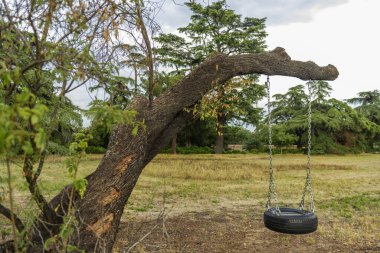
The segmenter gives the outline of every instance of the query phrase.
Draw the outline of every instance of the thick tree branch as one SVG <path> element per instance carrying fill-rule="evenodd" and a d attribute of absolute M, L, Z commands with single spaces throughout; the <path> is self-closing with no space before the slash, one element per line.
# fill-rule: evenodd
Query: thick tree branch
<path fill-rule="evenodd" d="M 194 114 L 193 111 L 187 111 L 183 110 L 174 118 L 170 125 L 165 128 L 155 141 L 154 145 L 152 145 L 152 151 L 151 149 L 149 153 L 154 154 L 152 158 L 163 148 L 164 148 L 171 139 L 186 126 L 196 119 L 199 118 L 199 114 Z"/>
<path fill-rule="evenodd" d="M 291 60 L 283 48 L 278 48 L 269 52 L 229 56 L 221 54 L 219 54 L 207 60 L 201 64 L 177 84 L 165 92 L 159 97 L 153 101 L 153 105 L 151 109 L 147 109 L 143 102 L 138 104 L 136 108 L 146 123 L 151 135 L 154 136 L 162 131 L 162 127 L 166 127 L 183 108 L 190 107 L 201 100 L 203 95 L 210 91 L 214 87 L 216 83 L 224 83 L 228 80 L 236 76 L 251 74 L 277 75 L 297 77 L 303 80 L 332 80 L 336 79 L 339 73 L 335 67 L 331 65 L 321 67 L 311 61 L 305 62 Z"/>
<path fill-rule="evenodd" d="M 178 111 L 185 107 L 192 105 L 201 99 L 203 95 L 210 90 L 215 82 L 223 83 L 235 76 L 250 74 L 257 74 L 274 75 L 289 76 L 299 78 L 303 80 L 335 80 L 339 74 L 336 68 L 331 65 L 321 67 L 311 61 L 305 62 L 291 60 L 289 56 L 283 48 L 276 48 L 275 50 L 268 52 L 252 54 L 248 54 L 229 56 L 219 54 L 209 59 L 196 68 L 186 77 L 166 92 L 156 99 L 155 103 L 160 104 L 164 101 L 175 101 L 174 105 L 167 103 L 167 107 L 170 107 L 172 112 L 174 106 Z"/>
<path fill-rule="evenodd" d="M 149 100 L 142 98 L 137 98 L 130 104 L 129 109 L 134 109 L 139 113 L 136 120 L 145 122 L 146 128 L 139 130 L 136 136 L 132 135 L 133 126 L 122 126 L 116 127 L 111 136 L 107 151 L 95 172 L 86 178 L 88 183 L 84 197 L 73 200 L 77 211 L 77 218 L 81 221 L 78 231 L 78 236 L 71 243 L 86 251 L 93 252 L 111 252 L 116 236 L 124 207 L 144 167 L 150 162 L 163 146 L 167 144 L 187 123 L 194 119 L 194 115 L 184 110 L 193 106 L 201 100 L 203 95 L 210 91 L 218 83 L 224 83 L 235 76 L 250 74 L 280 75 L 296 77 L 305 80 L 335 80 L 338 75 L 337 69 L 331 65 L 320 67 L 312 62 L 292 61 L 283 48 L 278 48 L 273 51 L 262 53 L 230 56 L 218 54 L 201 64 L 176 85 L 166 91 L 149 105 Z M 31 240 L 37 244 L 43 244 L 44 240 L 58 232 L 62 217 L 66 212 L 70 198 L 67 190 L 71 188 L 68 186 L 48 204 L 54 209 L 58 208 L 55 216 L 50 219 L 54 225 L 45 226 L 43 222 L 35 225 L 39 229 L 40 235 L 32 233 Z M 40 217 L 42 221 L 48 220 L 50 212 L 44 210 Z M 102 247 L 97 247 L 97 241 L 102 241 Z"/>
<path fill-rule="evenodd" d="M 7 219 L 12 220 L 12 214 L 11 210 L 4 206 L 5 205 L 0 204 L 0 213 L 7 218 Z M 20 232 L 24 230 L 24 225 L 20 218 L 15 214 L 13 212 L 13 216 L 15 221 L 15 225 L 18 231 Z"/>

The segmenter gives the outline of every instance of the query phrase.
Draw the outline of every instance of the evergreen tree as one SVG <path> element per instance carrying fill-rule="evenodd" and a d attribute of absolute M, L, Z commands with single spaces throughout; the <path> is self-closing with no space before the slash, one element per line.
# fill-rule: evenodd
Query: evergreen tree
<path fill-rule="evenodd" d="M 176 71 L 186 71 L 193 68 L 210 56 L 219 53 L 229 55 L 262 52 L 265 48 L 265 19 L 250 18 L 250 17 L 243 18 L 227 7 L 225 0 L 221 0 L 212 3 L 206 6 L 192 1 L 185 3 L 192 11 L 191 22 L 186 26 L 178 29 L 185 37 L 169 34 L 162 34 L 156 39 L 161 45 L 156 51 L 158 59 L 167 66 L 174 67 Z M 216 153 L 222 153 L 224 145 L 224 129 L 228 121 L 234 120 L 240 120 L 252 124 L 257 123 L 262 111 L 254 106 L 261 97 L 265 95 L 263 87 L 254 84 L 258 81 L 256 74 L 251 76 L 234 78 L 226 83 L 213 83 L 213 90 L 205 96 L 201 105 L 196 110 L 201 111 L 202 117 L 213 117 L 216 121 Z M 218 72 L 218 68 L 214 71 Z"/>

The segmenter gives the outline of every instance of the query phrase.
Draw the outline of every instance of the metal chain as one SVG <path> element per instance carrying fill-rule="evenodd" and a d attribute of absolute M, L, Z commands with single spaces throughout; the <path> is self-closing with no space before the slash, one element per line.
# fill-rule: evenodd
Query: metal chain
<path fill-rule="evenodd" d="M 267 80 L 265 84 L 266 85 L 267 95 L 267 100 L 268 120 L 268 135 L 269 155 L 269 186 L 268 197 L 266 207 L 267 205 L 267 209 L 271 209 L 271 203 L 272 193 L 274 197 L 275 210 L 276 208 L 277 213 L 281 213 L 278 207 L 278 202 L 277 195 L 273 173 L 272 156 L 272 125 L 271 121 L 272 121 L 271 114 L 271 110 L 270 89 L 270 83 L 269 76 L 267 76 Z"/>
<path fill-rule="evenodd" d="M 311 117 L 312 117 L 311 113 L 312 93 L 311 87 L 310 83 L 307 83 L 308 89 L 308 136 L 307 157 L 307 170 L 306 181 L 305 183 L 301 201 L 300 204 L 300 209 L 302 210 L 304 209 L 305 197 L 307 190 L 309 190 L 310 196 L 310 208 L 311 212 L 314 212 L 315 208 L 314 203 L 314 199 L 312 186 L 311 181 L 311 144 L 312 146 L 311 139 Z"/>

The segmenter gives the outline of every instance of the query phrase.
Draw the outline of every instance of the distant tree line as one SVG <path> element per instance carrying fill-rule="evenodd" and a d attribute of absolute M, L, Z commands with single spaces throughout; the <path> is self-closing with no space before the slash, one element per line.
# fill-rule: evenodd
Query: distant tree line
<path fill-rule="evenodd" d="M 192 12 L 191 21 L 187 26 L 177 29 L 180 35 L 160 33 L 153 37 L 150 46 L 148 40 L 143 40 L 136 44 L 121 44 L 120 49 L 129 57 L 119 63 L 121 69 L 129 69 L 132 77 L 122 77 L 117 74 L 110 75 L 106 82 L 100 81 L 91 87 L 91 91 L 104 90 L 109 97 L 104 101 L 96 100 L 91 103 L 90 110 L 84 113 L 91 119 L 91 124 L 85 131 L 92 135 L 87 152 L 102 153 L 107 149 L 110 130 L 117 117 L 117 110 L 123 110 L 135 96 L 148 96 L 153 99 L 175 84 L 207 58 L 215 54 L 222 53 L 227 55 L 260 52 L 265 50 L 265 19 L 243 18 L 227 7 L 226 2 L 222 0 L 205 6 L 196 2 L 185 3 Z M 267 126 L 266 111 L 260 106 L 266 94 L 264 85 L 259 85 L 257 74 L 240 77 L 236 77 L 226 83 L 212 83 L 213 89 L 193 108 L 189 108 L 198 119 L 179 133 L 172 141 L 172 145 L 162 152 L 174 152 L 182 147 L 208 147 L 210 152 L 221 153 L 225 152 L 229 144 L 243 144 L 246 150 L 261 152 L 267 148 Z M 322 81 L 309 82 L 313 93 L 312 109 L 313 127 L 312 136 L 314 153 L 337 153 L 370 151 L 377 150 L 379 146 L 379 90 L 360 92 L 357 97 L 341 101 L 329 97 L 332 89 L 329 83 Z M 298 152 L 302 152 L 306 139 L 306 115 L 308 96 L 303 85 L 296 85 L 283 94 L 274 94 L 273 99 L 273 140 L 277 151 L 291 152 L 286 148 L 296 146 Z M 71 140 L 71 135 L 82 127 L 78 109 L 67 99 L 64 119 L 59 122 L 58 130 L 53 133 L 53 139 L 48 143 L 51 153 L 65 151 Z M 152 54 L 154 59 L 154 72 L 151 68 Z M 152 34 L 158 30 L 150 26 Z M 70 109 L 73 118 L 68 120 Z"/>
<path fill-rule="evenodd" d="M 331 153 L 335 154 L 369 152 L 375 152 L 380 150 L 380 91 L 376 90 L 358 93 L 357 97 L 341 101 L 334 98 L 329 98 L 332 88 L 326 81 L 311 81 L 309 84 L 312 91 L 312 153 L 317 154 Z M 272 103 L 273 143 L 275 147 L 275 152 L 303 152 L 307 142 L 307 111 L 308 95 L 303 84 L 292 87 L 284 94 L 274 94 Z M 254 129 L 243 121 L 231 120 L 227 122 L 224 134 L 224 151 L 228 150 L 228 145 L 235 144 L 243 144 L 247 152 L 265 152 L 267 148 L 268 133 L 267 116 L 262 108 L 258 108 L 261 112 L 256 120 L 257 124 Z M 189 153 L 210 153 L 215 151 L 215 139 L 218 133 L 215 127 L 215 118 L 203 118 L 196 121 L 181 131 L 177 137 L 177 151 L 184 147 L 188 148 L 182 152 Z M 96 127 L 91 126 L 87 129 L 94 136 L 90 143 L 90 151 L 101 151 L 106 149 L 108 141 L 108 135 L 104 126 L 98 124 Z M 162 152 L 173 153 L 173 148 L 169 147 Z M 208 149 L 199 149 L 199 147 L 208 147 Z"/>

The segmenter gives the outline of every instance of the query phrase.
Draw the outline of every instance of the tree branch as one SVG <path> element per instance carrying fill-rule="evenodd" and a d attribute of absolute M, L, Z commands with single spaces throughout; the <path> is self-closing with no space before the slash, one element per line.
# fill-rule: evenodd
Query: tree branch
<path fill-rule="evenodd" d="M 28 187 L 31 194 L 36 203 L 40 209 L 42 211 L 47 210 L 49 211 L 51 216 L 54 216 L 54 210 L 52 209 L 47 201 L 41 192 L 37 184 L 37 176 L 36 178 L 33 172 L 33 163 L 34 163 L 33 159 L 30 155 L 26 155 L 24 160 L 23 171 L 24 176 L 28 184 Z M 41 166 L 42 167 L 38 170 L 42 170 L 43 162 L 39 167 Z"/>
<path fill-rule="evenodd" d="M 0 204 L 0 213 L 7 218 L 7 219 L 12 220 L 12 214 L 11 210 L 4 206 L 5 205 Z M 15 225 L 18 231 L 20 232 L 24 230 L 24 225 L 20 218 L 14 213 L 13 212 L 13 216 L 15 221 Z"/>
<path fill-rule="evenodd" d="M 339 73 L 335 67 L 331 65 L 320 67 L 312 62 L 292 61 L 283 48 L 278 48 L 273 51 L 261 53 L 229 56 L 218 54 L 202 63 L 178 83 L 163 93 L 149 107 L 149 99 L 137 97 L 130 104 L 128 109 L 134 109 L 138 112 L 137 121 L 144 121 L 146 128 L 138 131 L 136 136 L 132 135 L 132 126 L 119 126 L 115 128 L 111 135 L 107 152 L 97 169 L 90 175 L 86 177 L 88 183 L 85 195 L 83 199 L 70 200 L 70 189 L 69 185 L 50 201 L 49 205 L 53 210 L 57 209 L 54 217 L 47 217 L 51 213 L 45 209 L 40 216 L 42 221 L 35 224 L 36 230 L 30 235 L 31 241 L 41 245 L 43 240 L 59 232 L 59 226 L 63 221 L 61 214 L 65 214 L 71 200 L 74 202 L 78 211 L 77 217 L 81 216 L 80 237 L 76 238 L 73 243 L 79 243 L 80 247 L 93 250 L 97 240 L 101 239 L 108 242 L 105 247 L 107 252 L 111 252 L 113 241 L 117 232 L 117 227 L 120 221 L 122 211 L 143 169 L 159 151 L 161 147 L 170 141 L 173 136 L 195 117 L 191 112 L 186 112 L 185 108 L 191 108 L 197 103 L 201 101 L 202 97 L 214 87 L 216 83 L 224 83 L 235 76 L 250 74 L 280 75 L 297 77 L 303 80 L 335 80 Z M 88 224 L 99 224 L 106 212 L 114 220 L 107 231 L 98 235 Z M 98 205 L 103 195 L 108 197 L 108 190 L 117 187 L 119 196 L 114 198 L 111 204 Z M 44 226 L 43 222 L 50 220 L 52 225 Z"/>
<path fill-rule="evenodd" d="M 21 74 L 23 74 L 30 69 L 43 63 L 50 61 L 50 59 L 40 59 L 42 60 L 37 60 L 31 63 L 23 68 L 22 67 Z"/>
<path fill-rule="evenodd" d="M 268 52 L 228 56 L 223 54 L 218 54 L 202 63 L 178 83 L 163 93 L 158 98 L 153 101 L 153 105 L 146 120 L 147 127 L 152 129 L 149 131 L 154 135 L 162 131 L 161 126 L 165 127 L 172 122 L 176 115 L 181 112 L 184 108 L 190 108 L 202 99 L 203 95 L 210 91 L 216 83 L 224 83 L 228 80 L 236 76 L 252 74 L 278 75 L 296 77 L 305 80 L 335 80 L 339 74 L 337 68 L 331 65 L 321 67 L 311 61 L 305 62 L 292 60 L 283 48 L 276 48 L 275 50 Z M 140 102 L 137 106 L 138 111 L 144 110 L 146 105 Z M 156 124 L 156 122 L 162 122 L 163 124 Z M 145 113 L 141 113 L 143 118 Z"/>

